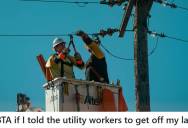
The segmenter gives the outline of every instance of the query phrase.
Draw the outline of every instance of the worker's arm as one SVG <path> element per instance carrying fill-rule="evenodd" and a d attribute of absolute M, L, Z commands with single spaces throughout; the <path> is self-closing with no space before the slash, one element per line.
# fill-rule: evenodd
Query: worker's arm
<path fill-rule="evenodd" d="M 102 51 L 99 47 L 96 42 L 91 39 L 86 33 L 82 31 L 78 31 L 77 34 L 77 35 L 81 37 L 84 42 L 88 47 L 90 49 L 92 53 L 93 54 L 99 59 L 105 58 L 104 57 L 104 55 Z"/>

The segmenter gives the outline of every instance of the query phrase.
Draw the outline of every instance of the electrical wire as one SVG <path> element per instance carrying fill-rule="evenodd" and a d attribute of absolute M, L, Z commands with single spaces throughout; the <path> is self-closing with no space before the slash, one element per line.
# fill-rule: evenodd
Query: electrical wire
<path fill-rule="evenodd" d="M 71 33 L 69 34 L 0 34 L 0 37 L 43 37 L 58 36 L 67 36 L 69 37 L 71 35 L 77 36 L 76 35 L 75 33 Z M 163 33 L 159 33 L 151 31 L 148 31 L 148 35 L 149 33 L 150 35 L 155 37 L 156 36 L 163 38 L 167 38 L 179 41 L 188 43 L 188 40 L 183 39 L 179 38 L 166 35 Z M 100 35 L 100 33 L 90 33 L 87 35 L 93 35 L 91 36 L 96 35 Z M 131 32 L 134 30 L 127 30 L 125 31 Z"/>
<path fill-rule="evenodd" d="M 167 38 L 179 41 L 183 42 L 188 43 L 188 40 L 186 40 L 174 37 L 170 36 L 166 36 Z"/>
<path fill-rule="evenodd" d="M 120 57 L 116 55 L 115 55 L 110 51 L 101 43 L 102 44 L 100 44 L 103 49 L 110 55 L 115 58 L 118 59 L 126 61 L 132 61 L 135 59 L 130 58 L 126 58 Z M 151 56 L 155 53 L 158 46 L 159 37 L 157 37 L 155 45 L 151 51 L 149 52 L 148 56 Z"/>
<path fill-rule="evenodd" d="M 19 1 L 32 2 L 36 2 L 51 3 L 57 3 L 72 4 L 76 4 L 80 7 L 84 7 L 88 4 L 103 4 L 110 5 L 110 3 L 108 2 L 102 2 L 92 1 L 94 2 L 88 1 L 72 1 L 56 0 L 21 0 Z M 155 2 L 165 6 L 169 6 L 169 7 L 174 9 L 177 8 L 188 11 L 188 8 L 176 5 L 174 2 L 174 0 L 172 2 L 168 2 L 164 0 L 152 0 Z M 84 5 L 79 5 L 82 4 Z"/>
<path fill-rule="evenodd" d="M 154 37 L 168 38 L 171 39 L 182 42 L 188 43 L 188 40 L 182 39 L 175 37 L 169 36 L 163 33 L 159 33 L 151 31 L 148 31 L 148 35 L 149 34 Z"/>
<path fill-rule="evenodd" d="M 76 36 L 76 33 L 72 33 L 68 34 L 0 34 L 0 37 L 47 37 L 54 36 L 52 37 L 57 36 L 67 36 L 69 37 L 71 35 Z M 171 36 L 166 35 L 163 33 L 159 33 L 151 31 L 148 31 L 148 34 L 155 37 L 155 36 L 163 38 L 167 38 L 175 40 L 182 42 L 184 42 L 188 43 L 188 40 L 183 39 Z M 100 35 L 100 33 L 90 33 L 87 35 L 93 35 L 91 36 L 96 35 Z M 132 30 L 128 30 L 128 29 L 125 31 L 132 32 L 134 31 Z"/>
<path fill-rule="evenodd" d="M 100 2 L 96 1 L 92 1 L 94 2 L 88 1 L 71 1 L 57 0 L 19 0 L 22 1 L 30 2 L 28 1 L 32 2 L 36 2 L 51 3 L 56 3 L 71 4 L 76 4 L 81 7 L 84 7 L 89 4 L 98 4 L 107 5 L 111 7 L 115 5 L 121 6 L 122 4 L 128 2 L 128 0 L 116 1 L 98 1 Z M 82 5 L 79 4 L 84 4 Z"/>
<path fill-rule="evenodd" d="M 51 3 L 55 3 L 59 2 L 60 3 L 73 4 L 99 4 L 99 2 L 90 2 L 86 1 L 88 2 L 84 1 L 86 2 L 78 1 L 74 1 L 70 2 L 72 1 L 68 1 L 58 0 L 60 1 L 56 0 L 19 0 L 22 1 L 26 1 L 30 2 L 28 1 L 38 2 L 42 2 Z"/>
<path fill-rule="evenodd" d="M 188 8 L 183 7 L 179 6 L 178 7 L 178 8 L 188 11 Z"/>
<path fill-rule="evenodd" d="M 71 34 L 0 34 L 0 37 L 43 37 L 56 36 L 68 36 Z M 73 34 L 72 33 L 72 35 L 73 35 Z"/>
<path fill-rule="evenodd" d="M 169 2 L 168 2 L 165 0 L 152 0 L 155 2 L 160 4 L 164 6 L 167 6 L 173 9 L 179 8 L 180 9 L 188 11 L 188 8 L 176 5 L 177 4 L 173 3 L 175 1 Z"/>
<path fill-rule="evenodd" d="M 70 35 L 77 36 L 75 32 L 71 32 L 73 33 L 69 33 L 65 34 L 66 33 L 62 34 L 0 34 L 0 37 L 43 37 L 58 36 L 66 36 L 70 37 Z M 98 35 L 96 36 L 101 36 L 101 35 L 100 31 L 99 33 L 88 33 L 88 35 L 94 36 Z M 130 29 L 125 30 L 128 32 L 132 32 L 134 30 Z M 113 33 L 111 33 L 111 34 L 119 32 L 120 31 L 113 31 Z M 108 35 L 109 34 L 107 30 L 106 32 L 107 32 L 104 36 Z M 114 30 L 116 29 L 111 29 Z"/>
<path fill-rule="evenodd" d="M 101 46 L 108 54 L 117 59 L 119 59 L 127 61 L 133 61 L 135 59 L 127 58 L 120 57 L 116 55 L 115 55 L 110 51 L 101 43 L 100 44 Z"/>
<path fill-rule="evenodd" d="M 77 34 L 72 34 L 74 33 L 70 34 L 0 34 L 0 37 L 48 37 L 53 36 L 51 37 L 56 36 L 65 36 L 63 37 L 67 36 L 67 37 L 71 35 L 77 36 L 75 35 Z M 91 33 L 87 35 L 91 35 L 91 36 L 99 34 L 100 33 Z"/>
<path fill-rule="evenodd" d="M 159 37 L 157 37 L 155 45 L 151 51 L 149 52 L 148 56 L 150 56 L 154 54 L 158 46 Z"/>
<path fill-rule="evenodd" d="M 72 35 L 76 36 L 77 35 L 73 33 L 71 34 L 0 34 L 0 37 L 44 37 L 57 36 L 68 36 Z M 95 35 L 99 33 L 89 33 L 91 34 L 87 34 L 90 35 Z"/>

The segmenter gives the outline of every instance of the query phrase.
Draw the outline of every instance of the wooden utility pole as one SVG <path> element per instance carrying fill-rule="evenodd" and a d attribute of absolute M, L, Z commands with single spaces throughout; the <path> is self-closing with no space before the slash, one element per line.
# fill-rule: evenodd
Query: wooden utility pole
<path fill-rule="evenodd" d="M 134 27 L 135 31 L 134 34 L 135 38 L 134 43 L 134 52 L 135 76 L 135 80 L 136 98 L 136 110 L 139 111 L 150 111 L 150 104 L 149 77 L 148 58 L 148 43 L 147 36 L 148 30 L 147 21 L 149 14 L 150 9 L 152 4 L 152 0 L 137 0 L 135 4 L 135 18 Z"/>
<path fill-rule="evenodd" d="M 136 111 L 150 111 L 150 103 L 149 78 L 148 59 L 148 53 L 147 40 L 147 36 L 148 30 L 147 21 L 149 14 L 149 12 L 153 3 L 153 0 L 129 0 L 128 6 L 125 11 L 126 11 L 123 17 L 123 20 L 120 29 L 120 37 L 123 37 L 124 33 L 126 29 L 127 24 L 129 20 L 130 14 L 132 11 L 133 6 L 135 5 L 135 13 L 134 32 L 135 36 L 134 45 L 134 53 L 135 81 L 135 87 L 136 93 L 135 91 L 136 97 Z M 133 2 L 134 4 L 134 5 L 132 4 Z"/>

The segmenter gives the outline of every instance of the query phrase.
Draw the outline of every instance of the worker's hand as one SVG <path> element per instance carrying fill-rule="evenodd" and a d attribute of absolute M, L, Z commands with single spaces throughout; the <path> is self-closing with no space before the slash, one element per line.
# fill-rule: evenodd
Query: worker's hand
<path fill-rule="evenodd" d="M 58 53 L 58 55 L 59 59 L 64 60 L 65 58 L 65 54 L 61 53 Z"/>
<path fill-rule="evenodd" d="M 87 34 L 83 31 L 81 30 L 80 30 L 76 32 L 76 35 L 79 36 L 83 37 L 83 36 Z"/>
<path fill-rule="evenodd" d="M 74 55 L 74 58 L 75 56 L 77 66 L 84 66 L 84 63 L 80 54 L 81 53 L 76 52 Z"/>

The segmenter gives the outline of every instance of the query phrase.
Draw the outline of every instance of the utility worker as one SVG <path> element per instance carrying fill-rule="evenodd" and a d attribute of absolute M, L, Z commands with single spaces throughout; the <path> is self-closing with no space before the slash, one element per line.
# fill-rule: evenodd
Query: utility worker
<path fill-rule="evenodd" d="M 63 39 L 59 38 L 55 38 L 53 42 L 53 49 L 54 49 L 56 53 L 50 56 L 46 64 L 46 68 L 48 68 L 49 69 L 46 75 L 49 76 L 48 72 L 49 73 L 51 74 L 52 79 L 59 77 L 65 77 L 70 79 L 74 79 L 75 78 L 73 70 L 73 65 L 81 69 L 84 68 L 84 63 L 79 53 L 77 52 L 73 55 L 75 56 L 71 56 L 68 54 L 68 50 L 65 46 L 65 41 Z"/>
<path fill-rule="evenodd" d="M 93 80 L 98 82 L 109 83 L 109 80 L 107 70 L 107 65 L 106 60 L 104 54 L 99 47 L 100 43 L 100 41 L 94 40 L 91 39 L 86 33 L 82 31 L 78 31 L 76 34 L 81 37 L 84 42 L 85 43 L 87 48 L 90 53 L 90 57 L 86 64 L 86 73 L 85 71 L 86 76 L 86 80 L 92 81 Z"/>

